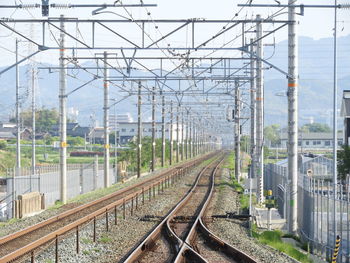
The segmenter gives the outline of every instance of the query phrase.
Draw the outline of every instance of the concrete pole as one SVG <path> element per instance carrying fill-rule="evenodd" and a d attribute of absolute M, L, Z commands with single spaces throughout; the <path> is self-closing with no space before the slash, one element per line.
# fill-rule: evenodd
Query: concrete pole
<path fill-rule="evenodd" d="M 109 85 L 107 79 L 108 77 L 107 52 L 104 52 L 104 83 L 104 136 L 104 143 L 105 141 L 104 148 L 104 187 L 109 187 L 110 185 L 110 177 L 109 170 L 110 154 L 109 133 Z"/>
<path fill-rule="evenodd" d="M 138 86 L 138 125 L 137 144 L 137 177 L 140 178 L 141 176 L 141 151 L 142 147 L 141 138 L 141 116 L 141 105 L 142 101 L 141 94 L 141 81 L 139 81 Z"/>
<path fill-rule="evenodd" d="M 179 115 L 180 107 L 178 104 L 177 108 L 176 121 L 176 147 L 177 145 L 176 150 L 176 163 L 180 162 L 179 161 L 179 145 L 180 147 L 179 140 Z"/>
<path fill-rule="evenodd" d="M 197 138 L 198 140 L 197 134 L 198 136 L 197 131 L 197 127 L 194 122 L 193 131 L 193 136 L 194 144 L 193 142 L 194 147 L 193 145 L 194 149 L 193 148 L 194 152 L 194 156 L 197 156 L 198 152 L 198 142 Z"/>
<path fill-rule="evenodd" d="M 18 55 L 18 49 L 19 41 L 20 40 L 16 39 L 16 125 L 17 133 L 16 138 L 17 136 L 16 143 L 16 170 L 15 175 L 19 176 L 21 165 L 21 144 L 20 140 L 21 138 L 20 111 L 19 92 L 19 74 Z"/>
<path fill-rule="evenodd" d="M 288 4 L 290 5 L 288 9 L 288 18 L 290 22 L 288 26 L 288 71 L 289 75 L 288 80 L 288 148 L 288 171 L 291 188 L 290 191 L 290 199 L 289 206 L 290 204 L 289 232 L 296 234 L 297 232 L 297 198 L 298 158 L 297 154 L 298 140 L 298 40 L 296 28 L 296 9 L 295 5 L 298 0 L 289 0 Z"/>
<path fill-rule="evenodd" d="M 189 156 L 189 111 L 187 111 L 186 122 L 186 135 L 185 139 L 186 143 L 186 153 L 185 151 L 186 157 L 185 155 L 186 159 L 187 160 Z"/>
<path fill-rule="evenodd" d="M 118 154 L 117 156 L 118 151 L 118 147 L 117 132 L 117 118 L 116 109 L 117 105 L 115 103 L 114 108 L 114 119 L 114 147 L 115 145 L 114 154 L 114 164 L 115 162 L 114 172 L 115 182 L 118 182 Z M 116 99 L 113 100 L 116 101 Z"/>
<path fill-rule="evenodd" d="M 170 155 L 169 164 L 172 165 L 173 163 L 173 103 L 171 100 L 170 105 Z"/>
<path fill-rule="evenodd" d="M 35 121 L 36 115 L 36 108 L 35 103 L 36 105 L 35 94 L 35 71 L 33 67 L 32 72 L 32 161 L 32 168 L 31 177 L 34 176 L 35 176 L 36 156 L 36 145 L 35 147 L 36 140 L 35 138 L 36 134 L 36 130 L 35 132 L 36 126 L 36 119 Z M 30 192 L 32 192 L 32 178 L 30 178 Z"/>
<path fill-rule="evenodd" d="M 251 113 L 251 121 L 250 125 L 251 131 L 250 137 L 251 151 L 251 168 L 250 166 L 251 172 L 250 177 L 253 178 L 256 176 L 255 169 L 256 171 L 256 155 L 255 157 L 256 149 L 256 91 L 255 80 L 256 72 L 255 74 L 256 64 L 256 60 L 251 55 L 250 74 L 251 78 L 250 85 L 250 95 L 251 103 L 250 107 Z M 251 53 L 255 52 L 255 49 L 252 43 L 253 43 L 254 39 L 251 39 L 250 42 L 251 43 L 250 50 Z"/>
<path fill-rule="evenodd" d="M 156 132 L 155 115 L 155 102 L 156 104 L 155 95 L 155 87 L 153 87 L 152 90 L 152 159 L 151 170 L 153 173 L 155 169 L 156 151 L 156 145 L 155 138 Z"/>
<path fill-rule="evenodd" d="M 185 160 L 184 159 L 184 145 L 185 147 L 184 140 L 184 114 L 182 110 L 181 115 L 181 161 Z"/>
<path fill-rule="evenodd" d="M 334 191 L 333 200 L 333 219 L 334 237 L 337 238 L 337 225 L 336 220 L 337 216 L 337 208 L 336 204 L 337 194 L 337 180 L 338 182 L 337 173 L 337 160 L 338 136 L 337 132 L 338 128 L 337 115 L 337 97 L 338 93 L 337 80 L 337 57 L 338 53 L 337 42 L 338 29 L 337 22 L 338 12 L 338 8 L 334 8 L 334 51 L 333 64 L 334 62 L 333 69 L 333 193 Z M 339 1 L 335 0 L 335 5 L 336 7 Z"/>
<path fill-rule="evenodd" d="M 236 79 L 235 84 L 235 114 L 236 112 L 235 121 L 235 177 L 237 181 L 239 181 L 240 173 L 240 165 L 241 161 L 240 154 L 240 117 L 241 119 L 240 112 L 240 107 L 241 109 L 240 102 L 240 96 L 239 83 Z"/>
<path fill-rule="evenodd" d="M 193 158 L 193 144 L 192 129 L 192 122 L 189 118 L 189 127 L 190 125 L 189 130 L 189 154 L 190 158 Z"/>
<path fill-rule="evenodd" d="M 258 58 L 257 63 L 256 82 L 257 93 L 256 102 L 256 115 L 257 121 L 256 134 L 257 132 L 256 138 L 256 142 L 257 170 L 256 168 L 257 176 L 257 198 L 259 203 L 262 203 L 264 200 L 264 188 L 263 190 L 264 182 L 264 152 L 263 148 L 264 140 L 263 132 L 264 126 L 264 93 L 263 76 L 262 61 Z M 256 38 L 260 39 L 257 43 L 257 56 L 263 59 L 263 44 L 261 39 L 262 35 L 262 20 L 260 15 L 257 15 L 256 19 L 257 21 Z"/>
<path fill-rule="evenodd" d="M 162 91 L 160 92 L 162 99 L 162 159 L 162 167 L 166 166 L 165 165 L 165 148 L 166 144 L 165 137 L 165 97 L 166 96 L 162 95 Z"/>
<path fill-rule="evenodd" d="M 66 160 L 67 150 L 67 132 L 66 130 L 67 126 L 66 103 L 67 105 L 66 86 L 66 70 L 64 69 L 65 65 L 64 60 L 65 62 L 65 33 L 63 33 L 65 30 L 64 20 L 64 16 L 62 14 L 60 17 L 60 27 L 61 31 L 60 36 L 60 55 L 59 62 L 60 66 L 59 81 L 59 111 L 60 123 L 59 121 L 60 127 L 60 198 L 62 203 L 66 205 L 67 199 L 67 164 Z"/>

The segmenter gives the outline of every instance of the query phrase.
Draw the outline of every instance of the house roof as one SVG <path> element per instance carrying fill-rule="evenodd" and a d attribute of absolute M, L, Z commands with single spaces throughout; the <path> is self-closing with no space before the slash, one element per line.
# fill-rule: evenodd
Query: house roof
<path fill-rule="evenodd" d="M 68 135 L 73 136 L 78 136 L 83 137 L 86 136 L 84 135 L 89 136 L 92 131 L 93 130 L 89 127 L 81 127 L 79 126 L 74 129 L 75 130 L 70 130 L 68 133 Z"/>

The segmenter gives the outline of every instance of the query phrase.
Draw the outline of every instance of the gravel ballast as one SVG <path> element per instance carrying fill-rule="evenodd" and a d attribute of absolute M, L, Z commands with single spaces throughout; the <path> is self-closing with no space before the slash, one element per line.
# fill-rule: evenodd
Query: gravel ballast
<path fill-rule="evenodd" d="M 158 187 L 154 198 L 152 193 L 150 202 L 148 191 L 145 195 L 145 203 L 143 206 L 141 196 L 138 202 L 139 206 L 137 211 L 131 216 L 131 208 L 129 204 L 126 208 L 126 220 L 123 219 L 123 212 L 122 208 L 118 208 L 118 222 L 116 226 L 114 223 L 115 218 L 112 210 L 109 215 L 109 232 L 106 232 L 106 221 L 105 216 L 97 220 L 97 235 L 96 242 L 93 242 L 93 224 L 92 222 L 86 226 L 81 228 L 79 232 L 80 243 L 79 241 L 80 253 L 76 254 L 76 235 L 74 234 L 61 238 L 59 245 L 59 261 L 67 263 L 74 262 L 92 262 L 96 263 L 105 262 L 122 262 L 123 257 L 135 246 L 140 242 L 143 236 L 154 228 L 158 223 L 183 196 L 188 191 L 200 169 L 196 168 L 188 175 L 181 179 L 169 188 L 166 189 L 158 195 Z M 54 242 L 50 247 L 46 248 L 41 254 L 36 256 L 35 261 L 45 263 L 55 262 L 55 246 Z M 150 216 L 148 221 L 143 219 Z"/>
<path fill-rule="evenodd" d="M 211 231 L 234 247 L 244 252 L 259 262 L 264 263 L 283 263 L 296 262 L 283 254 L 273 249 L 258 242 L 256 239 L 249 237 L 248 233 L 248 229 L 243 226 L 241 221 L 230 219 L 215 219 L 207 225 Z M 209 214 L 224 215 L 228 212 L 234 212 L 239 213 L 239 196 L 236 191 L 224 182 L 230 182 L 230 174 L 228 169 L 224 168 L 221 171 L 221 176 L 219 175 L 216 180 L 216 188 L 214 198 L 208 211 Z"/>

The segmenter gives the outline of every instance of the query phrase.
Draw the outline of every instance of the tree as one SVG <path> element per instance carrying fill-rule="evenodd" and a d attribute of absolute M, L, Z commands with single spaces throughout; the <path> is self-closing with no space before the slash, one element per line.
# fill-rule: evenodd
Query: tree
<path fill-rule="evenodd" d="M 271 145 L 275 145 L 279 143 L 280 138 L 279 133 L 280 126 L 278 124 L 274 124 L 269 126 L 268 126 L 264 128 L 264 135 L 267 140 L 271 142 Z"/>
<path fill-rule="evenodd" d="M 301 131 L 304 132 L 308 133 L 312 132 L 323 133 L 327 133 L 331 132 L 331 128 L 326 124 L 318 123 L 313 123 L 311 124 L 306 124 L 301 127 Z"/>
<path fill-rule="evenodd" d="M 349 176 L 350 172 L 350 147 L 346 145 L 342 145 L 342 150 L 338 151 L 338 159 L 337 163 L 338 171 L 338 179 L 344 181 L 346 180 L 348 174 Z"/>
<path fill-rule="evenodd" d="M 57 110 L 53 108 L 51 109 L 42 108 L 36 110 L 36 132 L 49 132 L 51 129 L 51 127 L 59 122 L 59 114 Z M 26 110 L 21 112 L 21 116 L 20 117 L 22 122 L 24 126 L 28 128 L 32 128 L 32 114 L 31 110 Z M 16 118 L 12 118 L 9 122 L 16 122 Z"/>
<path fill-rule="evenodd" d="M 80 137 L 72 137 L 68 136 L 67 141 L 68 145 L 73 146 L 83 146 L 85 145 L 85 141 L 84 138 Z"/>

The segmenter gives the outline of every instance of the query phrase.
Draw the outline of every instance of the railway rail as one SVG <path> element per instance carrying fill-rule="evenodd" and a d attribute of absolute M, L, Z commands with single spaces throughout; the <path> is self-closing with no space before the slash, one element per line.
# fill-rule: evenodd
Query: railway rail
<path fill-rule="evenodd" d="M 79 228 L 89 223 L 93 222 L 93 239 L 96 240 L 96 219 L 104 215 L 106 218 L 106 229 L 108 232 L 109 224 L 109 214 L 113 211 L 116 225 L 117 223 L 117 208 L 123 207 L 123 216 L 125 219 L 126 206 L 129 205 L 132 213 L 135 206 L 136 210 L 140 202 L 144 203 L 148 192 L 149 200 L 154 196 L 158 187 L 158 193 L 165 188 L 186 174 L 193 168 L 203 161 L 211 158 L 214 154 L 212 153 L 188 162 L 178 165 L 171 169 L 162 172 L 158 175 L 148 178 L 144 181 L 132 185 L 89 203 L 80 206 L 43 221 L 37 224 L 24 229 L 4 237 L 0 239 L 0 263 L 10 262 L 30 256 L 31 262 L 35 262 L 35 255 L 39 252 L 40 248 L 52 241 L 56 242 L 56 262 L 58 262 L 58 248 L 59 237 L 60 237 L 75 230 L 77 238 L 77 252 L 79 252 Z"/>
<path fill-rule="evenodd" d="M 239 250 L 231 246 L 212 233 L 205 225 L 205 214 L 214 192 L 215 182 L 215 175 L 226 156 L 222 156 L 204 168 L 198 175 L 194 184 L 185 196 L 138 246 L 133 250 L 123 262 L 130 263 L 135 262 L 139 263 L 154 262 L 218 262 L 232 262 L 257 263 L 255 260 Z"/>

